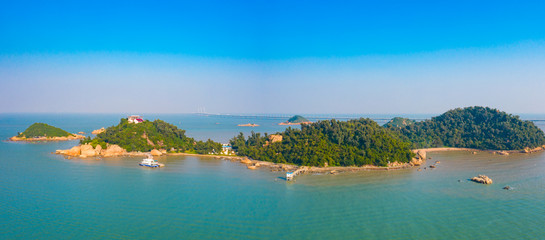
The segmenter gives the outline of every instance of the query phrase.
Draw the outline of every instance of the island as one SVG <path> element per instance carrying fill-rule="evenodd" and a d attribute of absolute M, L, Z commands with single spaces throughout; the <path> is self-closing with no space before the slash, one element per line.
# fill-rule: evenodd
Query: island
<path fill-rule="evenodd" d="M 70 133 L 62 129 L 43 123 L 34 123 L 28 127 L 25 131 L 18 133 L 18 135 L 10 138 L 11 141 L 61 141 L 76 140 L 85 138 L 85 136 L 77 134 Z"/>
<path fill-rule="evenodd" d="M 250 123 L 246 123 L 248 124 L 239 124 L 236 126 L 247 127 L 257 127 L 261 125 Z"/>
<path fill-rule="evenodd" d="M 412 143 L 412 149 L 443 148 L 443 147 L 452 148 L 457 148 L 481 150 L 490 150 L 499 151 L 499 153 L 520 152 L 530 152 L 542 150 L 545 146 L 545 133 L 531 121 L 523 121 L 518 117 L 492 108 L 476 106 L 475 107 L 457 108 L 446 112 L 429 120 L 404 124 L 386 124 L 385 127 L 400 134 L 404 138 Z"/>
<path fill-rule="evenodd" d="M 309 124 L 313 123 L 302 116 L 298 115 L 296 115 L 290 118 L 285 122 L 280 123 L 277 125 L 299 125 L 305 124 Z"/>
<path fill-rule="evenodd" d="M 410 149 L 411 143 L 389 129 L 381 127 L 374 120 L 361 118 L 356 120 L 342 121 L 334 120 L 325 120 L 314 123 L 301 125 L 301 129 L 288 128 L 283 132 L 271 135 L 251 132 L 253 133 L 247 138 L 241 133 L 230 141 L 232 148 L 240 155 L 255 159 L 277 163 L 288 163 L 297 165 L 327 167 L 336 166 L 347 166 L 360 167 L 368 165 L 379 166 L 391 166 L 395 164 L 408 164 L 415 155 Z"/>
<path fill-rule="evenodd" d="M 395 118 L 383 126 L 378 125 L 373 119 L 364 118 L 340 121 L 334 119 L 302 124 L 300 129 L 289 127 L 283 131 L 271 134 L 252 133 L 247 137 L 242 133 L 232 138 L 228 144 L 220 144 L 209 139 L 205 141 L 197 141 L 185 135 L 185 131 L 161 120 L 129 121 L 123 118 L 118 125 L 107 128 L 93 138 L 88 137 L 80 141 L 80 145 L 67 150 L 57 150 L 58 154 L 83 157 L 98 156 L 142 155 L 148 153 L 155 155 L 205 155 L 242 162 L 251 170 L 265 165 L 275 171 L 294 171 L 298 173 L 329 173 L 334 174 L 345 171 L 370 170 L 379 169 L 384 170 L 406 168 L 422 165 L 427 159 L 427 152 L 444 151 L 485 151 L 496 154 L 507 155 L 511 153 L 530 153 L 545 150 L 545 134 L 531 122 L 495 109 L 484 107 L 467 107 L 454 109 L 425 121 L 415 121 L 403 118 Z M 309 120 L 297 118 L 301 124 Z M 437 167 L 435 163 L 430 168 Z"/>
<path fill-rule="evenodd" d="M 141 155 L 148 152 L 154 155 L 160 155 L 170 153 L 211 154 L 220 153 L 222 150 L 222 145 L 209 139 L 208 141 L 197 141 L 185 135 L 185 130 L 182 130 L 173 125 L 161 120 L 149 121 L 150 120 L 134 121 L 130 121 L 126 118 L 123 118 L 118 125 L 107 128 L 93 138 L 88 137 L 80 141 L 80 145 L 67 150 L 57 150 L 56 153 L 71 156 L 87 157 L 94 156 L 102 156 L 104 157 L 126 155 Z"/>

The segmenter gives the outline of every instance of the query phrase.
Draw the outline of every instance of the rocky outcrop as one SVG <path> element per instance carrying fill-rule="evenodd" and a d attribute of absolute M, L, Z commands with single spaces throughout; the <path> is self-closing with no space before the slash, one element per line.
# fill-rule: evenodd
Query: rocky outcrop
<path fill-rule="evenodd" d="M 75 146 L 70 149 L 66 150 L 56 150 L 57 155 L 58 154 L 61 154 L 69 156 L 80 156 L 81 151 L 81 147 L 79 146 Z"/>
<path fill-rule="evenodd" d="M 156 149 L 154 149 L 149 153 L 153 156 L 161 156 L 163 153 L 160 151 Z"/>
<path fill-rule="evenodd" d="M 240 162 L 244 164 L 251 164 L 252 162 L 250 159 L 246 158 L 245 158 L 240 161 Z"/>
<path fill-rule="evenodd" d="M 422 165 L 425 161 L 427 156 L 426 151 L 422 150 L 417 150 L 415 153 L 415 158 L 412 159 L 409 164 L 413 166 L 418 166 Z"/>
<path fill-rule="evenodd" d="M 119 146 L 114 144 L 109 144 L 106 149 L 102 151 L 102 156 L 106 157 L 115 156 L 119 156 L 126 155 L 127 153 L 127 151 Z"/>
<path fill-rule="evenodd" d="M 71 136 L 63 137 L 45 137 L 47 136 L 30 138 L 14 136 L 9 139 L 11 141 L 25 141 L 29 142 L 40 141 L 63 141 L 76 140 L 83 139 L 86 137 L 85 136 L 77 134 L 72 134 Z"/>
<path fill-rule="evenodd" d="M 103 126 L 102 128 L 95 130 L 94 129 L 91 133 L 95 135 L 102 133 L 106 130 L 105 129 Z"/>
<path fill-rule="evenodd" d="M 488 176 L 484 175 L 479 175 L 476 177 L 471 178 L 471 182 L 472 181 L 479 183 L 486 184 L 491 184 L 493 183 L 492 178 L 491 180 Z"/>
<path fill-rule="evenodd" d="M 94 148 L 89 144 L 83 144 L 85 145 L 81 145 L 80 150 L 80 157 L 92 157 L 97 155 L 97 154 Z M 101 145 L 96 145 L 99 146 Z M 99 153 L 100 155 L 100 152 Z"/>
<path fill-rule="evenodd" d="M 273 134 L 268 136 L 269 140 L 270 143 L 281 142 L 283 140 L 283 136 L 278 134 Z"/>

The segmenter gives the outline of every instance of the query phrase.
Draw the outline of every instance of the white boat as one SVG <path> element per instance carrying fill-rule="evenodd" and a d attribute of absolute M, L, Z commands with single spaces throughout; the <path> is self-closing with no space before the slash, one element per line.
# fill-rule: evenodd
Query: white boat
<path fill-rule="evenodd" d="M 154 160 L 151 156 L 147 156 L 147 157 L 143 159 L 139 165 L 153 168 L 160 167 L 163 165 L 159 163 L 158 164 L 157 160 Z"/>

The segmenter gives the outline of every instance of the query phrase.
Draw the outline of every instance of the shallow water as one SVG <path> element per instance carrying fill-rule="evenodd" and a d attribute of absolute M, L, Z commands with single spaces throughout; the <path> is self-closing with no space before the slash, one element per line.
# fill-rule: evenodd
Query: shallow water
<path fill-rule="evenodd" d="M 241 164 L 209 157 L 175 156 L 158 158 L 167 166 L 158 170 L 138 167 L 139 158 L 83 159 L 67 159 L 50 153 L 56 149 L 69 148 L 78 142 L 35 143 L 37 144 L 0 142 L 0 239 L 60 238 L 107 239 L 161 239 L 168 238 L 197 239 L 484 239 L 539 239 L 545 236 L 545 205 L 545 153 L 503 156 L 486 153 L 451 152 L 431 153 L 427 165 L 440 161 L 436 168 L 419 171 L 417 168 L 393 171 L 366 171 L 334 175 L 307 175 L 298 177 L 294 183 L 282 180 L 283 173 L 263 169 L 251 171 Z M 88 132 L 99 127 L 117 124 L 120 116 L 108 115 L 91 116 L 81 115 L 0 115 L 0 138 L 4 139 L 21 131 L 33 122 L 42 120 L 73 132 L 82 131 Z M 198 138 L 214 137 L 218 141 L 225 141 L 242 129 L 247 132 L 253 130 L 236 126 L 241 119 L 207 117 L 191 115 L 170 115 L 159 118 L 186 127 L 188 135 Z M 264 119 L 256 121 L 268 132 L 282 131 L 282 127 L 275 124 L 279 120 Z M 478 174 L 486 174 L 495 181 L 492 185 L 475 184 L 466 180 Z M 224 129 L 214 136 L 215 127 Z M 502 190 L 505 185 L 512 186 L 513 190 Z"/>

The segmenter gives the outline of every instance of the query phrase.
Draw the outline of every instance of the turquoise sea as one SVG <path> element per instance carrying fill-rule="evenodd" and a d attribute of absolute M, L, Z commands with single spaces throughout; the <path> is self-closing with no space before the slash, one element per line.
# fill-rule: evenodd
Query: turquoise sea
<path fill-rule="evenodd" d="M 545 153 L 503 156 L 481 153 L 474 155 L 465 152 L 433 153 L 427 164 L 440 161 L 437 168 L 424 170 L 370 171 L 332 175 L 306 175 L 298 177 L 294 183 L 282 180 L 283 173 L 262 169 L 253 171 L 238 163 L 207 157 L 176 156 L 157 158 L 167 166 L 160 169 L 141 168 L 137 163 L 142 159 L 133 157 L 102 159 L 68 159 L 51 153 L 58 149 L 65 149 L 76 145 L 78 141 L 43 143 L 17 143 L 2 141 L 0 145 L 0 239 L 289 239 L 545 239 Z M 240 131 L 277 132 L 286 127 L 275 125 L 282 120 L 264 117 L 210 116 L 187 114 L 183 115 L 144 115 L 149 119 L 160 118 L 187 130 L 187 135 L 200 139 L 211 138 L 216 141 L 225 142 Z M 116 125 L 123 115 L 103 114 L 0 114 L 0 139 L 6 139 L 36 122 L 45 122 L 72 132 L 89 132 L 94 129 Z M 478 174 L 486 174 L 495 181 L 492 185 L 475 184 L 466 180 Z M 382 123 L 392 115 L 367 115 Z M 259 123 L 260 127 L 252 128 L 235 126 L 247 122 Z M 545 116 L 535 115 L 522 115 L 525 119 L 544 120 Z M 534 121 L 539 126 L 545 130 L 545 121 Z M 511 186 L 514 190 L 502 190 L 505 185 Z"/>

